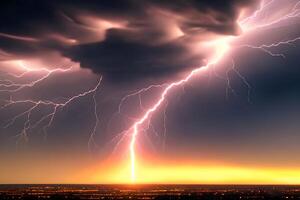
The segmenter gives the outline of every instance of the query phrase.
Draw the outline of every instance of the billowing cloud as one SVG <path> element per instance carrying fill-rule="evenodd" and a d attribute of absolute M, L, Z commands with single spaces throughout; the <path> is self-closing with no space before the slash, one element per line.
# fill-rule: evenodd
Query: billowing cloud
<path fill-rule="evenodd" d="M 3 53 L 12 54 L 14 58 L 43 57 L 50 52 L 56 52 L 78 63 L 84 68 L 88 68 L 113 80 L 134 80 L 146 77 L 165 77 L 183 71 L 187 68 L 197 66 L 203 62 L 210 50 L 202 46 L 206 41 L 226 35 L 236 35 L 240 32 L 237 22 L 241 9 L 254 7 L 257 1 L 251 0 L 211 1 L 207 0 L 199 1 L 194 0 L 186 1 L 182 0 L 170 1 L 165 0 L 161 1 L 125 0 L 119 1 L 115 0 L 103 1 L 90 0 L 88 4 L 81 0 L 70 1 L 66 0 L 41 2 L 36 0 L 25 1 L 15 0 L 1 2 L 1 8 L 0 17 L 2 22 L 0 28 L 0 48 Z"/>

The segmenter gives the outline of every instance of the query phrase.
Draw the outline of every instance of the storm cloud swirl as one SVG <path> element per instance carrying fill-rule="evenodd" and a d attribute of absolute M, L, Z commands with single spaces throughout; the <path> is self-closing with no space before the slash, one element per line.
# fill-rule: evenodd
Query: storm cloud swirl
<path fill-rule="evenodd" d="M 82 68 L 89 68 L 95 72 L 102 74 L 113 81 L 122 80 L 135 80 L 145 78 L 166 77 L 202 64 L 203 60 L 209 54 L 209 50 L 201 48 L 201 43 L 221 35 L 238 35 L 240 31 L 237 21 L 240 11 L 250 12 L 258 5 L 256 0 L 230 0 L 226 1 L 220 0 L 216 1 L 206 0 L 199 1 L 193 0 L 188 1 L 184 0 L 163 1 L 153 0 L 149 1 L 141 0 L 90 0 L 87 5 L 85 1 L 75 0 L 69 1 L 65 0 L 57 1 L 19 0 L 1 1 L 0 16 L 1 22 L 0 31 L 1 60 L 31 58 L 36 57 L 47 60 L 53 54 L 63 58 L 65 57 L 79 63 Z"/>

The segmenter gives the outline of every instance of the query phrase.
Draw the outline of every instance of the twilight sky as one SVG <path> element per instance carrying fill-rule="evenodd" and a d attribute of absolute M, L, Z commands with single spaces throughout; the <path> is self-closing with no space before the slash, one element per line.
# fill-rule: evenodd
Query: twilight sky
<path fill-rule="evenodd" d="M 140 127 L 135 147 L 138 164 L 146 163 L 148 172 L 152 165 L 168 166 L 176 171 L 172 166 L 195 167 L 212 166 L 217 171 L 224 167 L 261 170 L 269 169 L 282 171 L 287 176 L 262 179 L 229 179 L 225 174 L 223 179 L 206 179 L 201 175 L 196 179 L 151 179 L 145 177 L 146 182 L 173 182 L 222 183 L 294 183 L 289 177 L 300 177 L 300 123 L 300 85 L 299 81 L 300 3 L 296 0 L 200 0 L 148 0 L 58 0 L 5 0 L 0 3 L 0 128 L 0 183 L 111 182 L 128 182 L 130 157 L 129 144 L 132 139 L 130 129 L 158 100 L 168 84 L 185 78 L 192 70 L 208 64 L 222 51 L 221 57 L 216 64 L 210 66 L 186 83 L 172 89 L 160 106 Z M 125 168 L 120 177 L 107 175 L 115 168 L 121 175 L 120 168 Z"/>

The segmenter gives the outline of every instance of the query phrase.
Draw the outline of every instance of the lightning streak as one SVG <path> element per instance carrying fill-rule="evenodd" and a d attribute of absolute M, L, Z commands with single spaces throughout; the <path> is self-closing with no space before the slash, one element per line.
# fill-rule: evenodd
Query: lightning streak
<path fill-rule="evenodd" d="M 210 66 L 216 64 L 223 56 L 228 49 L 230 47 L 225 43 L 220 43 L 220 45 L 222 45 L 217 52 L 216 56 L 210 62 L 204 66 L 202 66 L 191 71 L 185 78 L 172 83 L 167 86 L 163 91 L 160 97 L 156 103 L 144 113 L 144 114 L 139 120 L 135 122 L 131 129 L 132 133 L 130 145 L 131 170 L 131 181 L 135 181 L 136 177 L 135 176 L 135 159 L 136 161 L 135 146 L 136 141 L 139 131 L 139 127 L 150 117 L 152 113 L 156 111 L 166 99 L 167 96 L 169 92 L 175 88 L 184 84 L 190 80 L 192 78 L 197 75 Z"/>
<path fill-rule="evenodd" d="M 10 94 L 10 99 L 4 101 L 4 105 L 0 106 L 0 110 L 8 108 L 12 106 L 20 105 L 24 105 L 28 107 L 22 112 L 16 115 L 8 121 L 4 126 L 5 129 L 13 125 L 17 120 L 21 118 L 25 118 L 22 129 L 19 134 L 15 135 L 18 139 L 17 144 L 21 141 L 27 141 L 30 139 L 28 137 L 30 130 L 37 128 L 41 124 L 46 122 L 46 124 L 42 127 L 45 137 L 47 136 L 47 130 L 52 124 L 57 113 L 59 109 L 62 109 L 74 101 L 80 98 L 93 94 L 94 113 L 96 122 L 90 136 L 88 144 L 90 149 L 91 144 L 95 144 L 94 138 L 99 121 L 97 110 L 96 93 L 99 87 L 102 80 L 102 75 L 99 79 L 95 87 L 86 91 L 70 97 L 66 98 L 67 97 L 58 98 L 55 100 L 35 100 L 31 99 L 19 100 L 12 97 L 16 92 L 19 92 L 25 88 L 32 88 L 43 81 L 44 81 L 54 74 L 57 73 L 66 73 L 71 71 L 74 67 L 49 69 L 47 68 L 40 68 L 36 69 L 28 67 L 21 61 L 17 61 L 18 66 L 24 71 L 20 74 L 9 73 L 10 76 L 17 79 L 24 78 L 25 75 L 35 73 L 45 73 L 41 77 L 27 83 L 17 83 L 11 80 L 7 79 L 1 81 L 0 87 L 5 88 L 0 90 L 0 92 L 6 92 Z M 44 114 L 41 118 L 33 123 L 32 114 L 34 111 L 38 111 L 42 112 L 41 108 L 46 108 L 50 107 L 52 111 L 48 114 Z"/>
<path fill-rule="evenodd" d="M 18 66 L 25 71 L 18 75 L 11 73 L 9 73 L 9 75 L 15 78 L 23 78 L 26 74 L 33 73 L 46 73 L 43 76 L 35 80 L 28 83 L 15 83 L 14 81 L 6 79 L 4 80 L 0 80 L 3 82 L 8 82 L 8 84 L 0 84 L 0 87 L 3 87 L 7 89 L 0 89 L 0 92 L 11 92 L 9 93 L 17 92 L 27 87 L 32 87 L 45 80 L 55 73 L 61 73 L 68 72 L 72 70 L 72 67 L 64 68 L 59 68 L 51 69 L 43 68 L 35 69 L 28 67 L 21 61 L 17 61 Z"/>
<path fill-rule="evenodd" d="M 285 58 L 285 55 L 281 53 L 274 53 L 267 49 L 274 47 L 278 47 L 282 45 L 292 45 L 296 42 L 300 40 L 300 37 L 295 37 L 297 38 L 286 40 L 284 40 L 269 44 L 264 44 L 256 46 L 254 45 L 242 45 L 239 47 L 245 47 L 254 49 L 258 49 L 261 50 L 274 57 L 280 57 Z"/>
<path fill-rule="evenodd" d="M 129 145 L 130 156 L 131 174 L 131 181 L 135 183 L 136 177 L 136 149 L 135 151 L 136 142 L 139 132 L 143 131 L 143 128 L 141 127 L 146 121 L 151 119 L 151 115 L 156 111 L 157 111 L 162 104 L 167 99 L 167 95 L 174 89 L 179 86 L 182 86 L 189 81 L 194 77 L 198 75 L 206 69 L 218 63 L 230 49 L 229 41 L 225 39 L 226 40 L 220 41 L 216 41 L 215 46 L 217 50 L 214 58 L 209 61 L 206 65 L 199 67 L 193 70 L 184 78 L 169 84 L 164 88 L 158 100 L 148 109 L 144 113 L 131 127 L 126 133 L 126 134 L 130 133 L 131 139 Z M 239 22 L 240 25 L 243 30 L 248 32 L 253 31 L 271 26 L 296 17 L 300 16 L 300 9 L 298 9 L 298 5 L 300 5 L 300 0 L 295 4 L 290 12 L 272 21 L 262 24 L 251 26 L 251 28 L 247 27 L 249 24 L 256 20 L 256 19 L 261 13 L 265 12 L 267 8 L 277 1 L 276 0 L 272 0 L 267 2 L 263 1 L 259 9 L 250 16 L 246 18 Z M 256 46 L 249 44 L 241 45 L 238 47 L 243 47 L 255 49 L 258 49 L 265 52 L 269 55 L 275 57 L 280 57 L 285 58 L 285 55 L 281 53 L 274 53 L 269 49 L 273 47 L 277 47 L 281 45 L 288 45 L 292 44 L 300 39 L 299 37 L 293 39 L 278 41 L 274 43 L 270 44 L 264 44 Z M 227 76 L 227 90 L 229 89 L 233 92 L 228 74 L 231 70 L 237 74 L 237 75 L 248 88 L 248 100 L 250 103 L 250 97 L 251 87 L 243 75 L 236 69 L 234 61 L 232 59 L 232 67 L 226 72 Z M 149 90 L 146 88 L 142 89 L 133 95 L 138 95 L 145 90 Z M 129 97 L 130 96 L 126 96 L 125 99 Z"/>

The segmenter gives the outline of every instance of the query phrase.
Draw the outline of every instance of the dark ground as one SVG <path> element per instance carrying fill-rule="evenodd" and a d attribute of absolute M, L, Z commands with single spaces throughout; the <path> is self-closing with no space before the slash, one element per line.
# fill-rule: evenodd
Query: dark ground
<path fill-rule="evenodd" d="M 222 199 L 283 199 L 300 199 L 300 186 L 249 186 L 219 185 L 221 186 L 213 185 L 208 186 L 206 185 L 0 185 L 0 200 L 11 199 L 88 199 L 213 199 L 217 200 Z"/>

